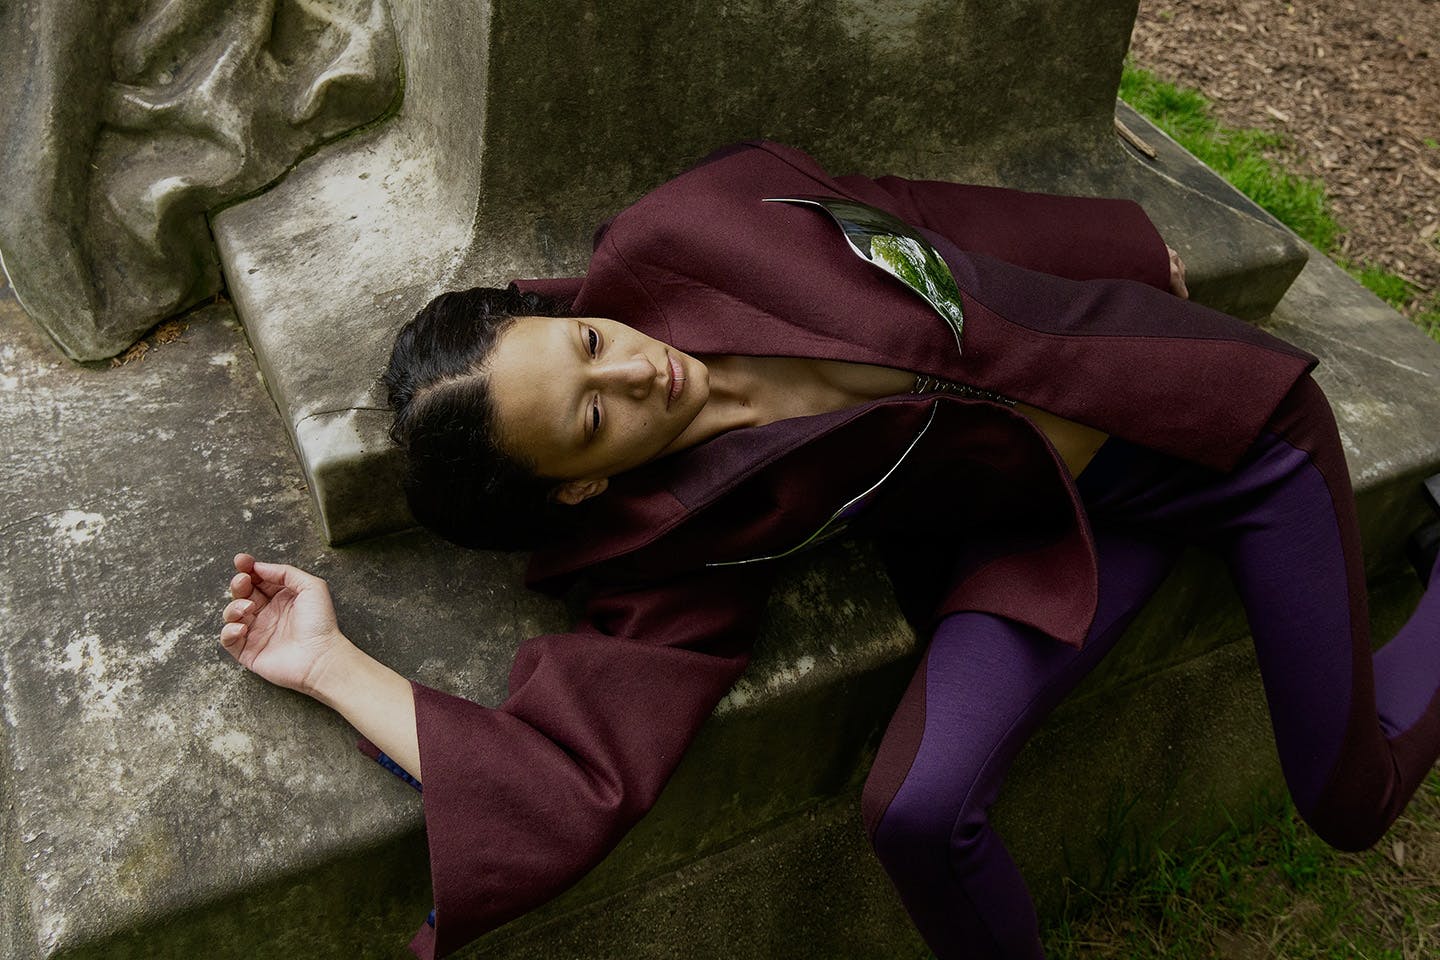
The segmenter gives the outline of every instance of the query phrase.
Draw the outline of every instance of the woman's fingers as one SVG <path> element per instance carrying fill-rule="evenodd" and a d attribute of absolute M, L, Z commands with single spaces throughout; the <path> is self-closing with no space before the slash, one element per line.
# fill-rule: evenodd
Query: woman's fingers
<path fill-rule="evenodd" d="M 258 561 L 251 555 L 239 552 L 233 559 L 234 567 L 238 571 L 231 581 L 232 596 L 248 596 L 261 602 L 260 597 L 271 598 L 287 587 L 298 590 L 303 581 L 320 582 L 318 579 L 294 567 Z M 236 593 L 236 584 L 248 581 L 251 593 Z M 291 582 L 287 582 L 286 571 L 291 571 Z"/>
<path fill-rule="evenodd" d="M 233 598 L 240 599 L 248 598 L 251 594 L 253 590 L 253 583 L 249 575 L 245 573 L 237 573 L 231 579 L 229 585 L 230 594 Z"/>
<path fill-rule="evenodd" d="M 245 666 L 242 659 L 245 649 L 248 636 L 248 626 L 243 623 L 225 623 L 220 632 L 220 641 L 223 649 L 235 660 Z"/>
<path fill-rule="evenodd" d="M 289 588 L 298 591 L 324 585 L 324 581 L 294 566 L 256 561 L 253 566 L 254 574 L 260 578 L 260 586 L 263 590 L 267 584 L 275 584 L 278 588 Z"/>
<path fill-rule="evenodd" d="M 1174 294 L 1182 298 L 1188 298 L 1188 290 L 1185 277 L 1185 265 L 1177 250 L 1167 247 L 1169 256 L 1171 289 Z"/>
<path fill-rule="evenodd" d="M 239 623 L 248 615 L 254 613 L 255 605 L 250 599 L 237 599 L 230 602 L 223 611 L 222 618 L 225 623 Z"/>
<path fill-rule="evenodd" d="M 238 600 L 247 599 L 254 603 L 254 612 L 258 613 L 282 587 L 262 582 L 257 584 L 249 574 L 238 573 L 230 580 L 229 589 L 231 597 Z"/>
<path fill-rule="evenodd" d="M 252 555 L 240 553 L 234 557 L 234 566 L 239 573 L 249 575 L 255 582 L 256 587 L 264 591 L 268 585 L 274 585 L 278 588 L 288 587 L 298 590 L 303 588 L 323 584 L 321 579 L 290 565 L 270 563 L 256 560 Z"/>

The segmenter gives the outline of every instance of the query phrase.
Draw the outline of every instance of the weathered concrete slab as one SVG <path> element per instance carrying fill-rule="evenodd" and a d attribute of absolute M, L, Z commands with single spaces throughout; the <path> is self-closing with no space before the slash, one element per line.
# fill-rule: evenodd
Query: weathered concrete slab
<path fill-rule="evenodd" d="M 6 957 L 53 956 L 248 888 L 268 889 L 282 878 L 372 842 L 364 835 L 414 814 L 411 800 L 365 777 L 344 730 L 307 703 L 285 701 L 217 657 L 212 638 L 229 555 L 244 543 L 316 561 L 318 545 L 307 522 L 305 489 L 237 325 L 224 308 L 196 315 L 184 337 L 123 368 L 77 367 L 59 358 L 7 297 L 0 343 L 0 454 L 5 482 L 0 544 L 0 701 L 4 710 Z M 372 569 L 369 575 L 367 610 L 382 613 L 399 582 Z M 478 557 L 470 590 L 488 591 L 507 565 Z M 466 575 L 464 561 L 415 572 L 437 584 Z"/>
<path fill-rule="evenodd" d="M 830 168 L 991 183 L 1068 193 L 1131 196 L 1142 202 L 1186 258 L 1197 299 L 1249 319 L 1268 313 L 1303 264 L 1304 250 L 1289 234 L 1248 216 L 1248 203 L 1194 161 L 1167 154 L 1153 162 L 1126 151 L 1113 132 L 1114 95 L 1134 13 L 1131 0 L 1083 5 L 1020 0 L 999 11 L 990 3 L 920 4 L 905 0 L 815 3 L 800 17 L 791 9 L 693 3 L 633 6 L 508 0 L 483 7 L 400 1 L 394 15 L 408 70 L 404 105 L 391 121 L 313 156 L 271 191 L 219 213 L 213 224 L 231 294 L 296 443 L 330 542 L 340 543 L 409 525 L 377 381 L 396 329 L 435 293 L 461 286 L 584 272 L 594 225 L 720 144 L 759 135 L 802 146 Z"/>
<path fill-rule="evenodd" d="M 7 483 L 0 514 L 0 681 L 5 915 L 0 944 L 13 957 L 191 957 L 202 944 L 214 955 L 385 956 L 404 940 L 426 905 L 419 809 L 413 793 L 354 752 L 344 723 L 318 706 L 233 669 L 213 644 L 230 554 L 241 548 L 290 558 L 329 578 L 347 631 L 406 675 L 489 702 L 497 701 L 517 642 L 565 621 L 563 609 L 519 590 L 517 558 L 459 552 L 415 532 L 329 549 L 307 506 L 304 484 L 239 329 L 223 307 L 197 314 L 184 337 L 123 368 L 77 367 L 56 358 L 10 300 L 0 300 L 0 457 Z M 751 672 L 702 735 L 657 809 L 597 872 L 549 910 L 482 941 L 479 956 L 537 956 L 556 943 L 656 943 L 678 935 L 659 918 L 697 924 L 708 900 L 737 904 L 770 873 L 802 882 L 808 810 L 852 790 L 917 651 L 864 547 L 844 544 L 788 566 Z M 1197 556 L 1180 568 L 1121 646 L 1020 759 L 998 820 L 1042 898 L 1058 871 L 1094 876 L 1111 854 L 1106 844 L 1197 815 L 1203 783 L 1231 784 L 1242 802 L 1258 784 L 1274 786 L 1273 750 L 1245 650 L 1243 622 L 1217 563 Z M 1440 349 L 1323 258 L 1313 258 L 1269 325 L 1325 358 L 1318 376 L 1334 401 L 1361 498 L 1371 574 L 1404 578 L 1399 541 L 1425 514 L 1414 479 L 1440 466 L 1440 446 L 1425 426 L 1440 421 Z M 879 912 L 874 872 L 853 836 L 844 858 L 856 871 L 833 882 Z M 774 851 L 717 888 L 699 878 L 724 874 L 717 853 L 751 842 Z M 605 940 L 599 931 L 623 901 L 625 939 Z M 795 928 L 824 957 L 839 949 L 810 928 Z M 1409 605 L 1409 594 L 1372 605 L 1391 620 Z M 912 935 L 885 920 L 899 951 Z M 770 913 L 746 924 L 783 928 Z M 1077 780 L 1104 786 L 1076 798 Z"/>
<path fill-rule="evenodd" d="M 418 532 L 378 539 L 344 551 L 326 549 L 306 507 L 304 486 L 238 326 L 224 306 L 194 314 L 185 336 L 122 368 L 76 367 L 55 357 L 9 298 L 0 302 L 0 456 L 7 481 L 0 517 L 0 701 L 4 707 L 3 750 L 6 957 L 195 956 L 197 943 L 242 956 L 387 954 L 425 913 L 419 799 L 357 752 L 345 724 L 321 707 L 236 670 L 214 644 L 230 556 L 240 548 L 301 563 L 330 580 L 347 633 L 408 675 L 491 702 L 500 699 L 514 649 L 523 638 L 564 625 L 563 607 L 521 590 L 519 558 L 457 551 Z M 819 569 L 798 570 L 776 599 L 773 629 L 784 634 L 721 709 L 691 774 L 672 790 L 674 814 L 653 820 L 605 884 L 656 875 L 845 788 L 904 678 L 896 663 L 914 643 L 890 602 L 854 604 L 848 597 L 885 594 L 883 582 L 855 548 L 831 553 Z M 763 741 L 795 750 L 782 764 L 749 753 Z M 366 925 L 351 922 L 358 903 L 375 904 Z M 378 925 L 392 938 L 384 951 L 374 944 Z"/>
<path fill-rule="evenodd" d="M 0 183 L 0 256 L 25 308 L 68 356 L 81 361 L 116 355 L 154 324 L 217 293 L 222 281 L 206 219 L 207 212 L 264 187 L 314 147 L 383 114 L 399 95 L 401 64 L 384 0 L 231 4 L 213 0 L 122 0 L 100 4 L 31 2 L 0 4 Z"/>
<path fill-rule="evenodd" d="M 1075 59 L 1075 23 L 1127 35 L 1133 4 L 985 6 L 997 32 L 971 30 L 971 5 L 823 4 L 780 29 L 747 7 L 617 5 L 602 11 L 519 0 L 483 5 L 396 3 L 397 34 L 413 69 L 400 116 L 305 163 L 280 187 L 217 218 L 228 275 L 260 362 L 223 306 L 196 316 L 186 337 L 123 369 L 66 365 L 6 299 L 0 303 L 0 457 L 7 483 L 0 509 L 0 750 L 5 860 L 0 952 L 13 957 L 392 956 L 426 909 L 419 807 L 413 793 L 354 752 L 343 722 L 312 703 L 236 671 L 213 645 L 230 555 L 240 548 L 294 560 L 330 579 L 347 632 L 406 675 L 488 702 L 498 701 L 515 645 L 566 620 L 562 608 L 519 591 L 516 558 L 458 552 L 412 530 L 336 551 L 325 543 L 402 524 L 382 453 L 384 415 L 372 386 L 395 326 L 435 289 L 520 274 L 580 270 L 591 223 L 719 141 L 761 134 L 800 143 L 831 165 L 1140 197 L 1188 256 L 1196 287 L 1254 314 L 1296 264 L 1296 241 L 1232 218 L 1246 204 L 1167 147 L 1154 164 L 1127 155 L 1108 131 L 1119 49 Z M 555 905 L 482 941 L 475 956 L 672 956 L 681 938 L 694 957 L 731 957 L 764 942 L 775 955 L 832 957 L 855 945 L 897 957 L 917 946 L 844 808 L 917 650 L 865 548 L 846 544 L 787 565 L 753 668 L 704 731 L 655 811 L 593 875 Z M 997 819 L 1045 903 L 1061 870 L 1094 877 L 1121 846 L 1174 820 L 1204 829 L 1211 799 L 1241 804 L 1275 779 L 1273 753 L 1239 614 L 1215 562 L 1191 558 L 1116 652 L 1021 757 Z M 1266 325 L 1325 358 L 1319 377 L 1334 401 L 1358 484 L 1371 574 L 1401 577 L 1399 541 L 1424 514 L 1413 479 L 1440 466 L 1440 439 L 1423 428 L 1440 420 L 1440 350 L 1325 260 L 1314 257 Z M 1039 60 L 1087 71 L 1059 115 Z M 516 78 L 508 100 L 449 96 L 456 78 Z M 897 120 L 885 83 L 927 88 L 928 117 Z M 545 44 L 547 19 L 580 36 L 573 54 L 557 58 Z M 804 62 L 818 31 L 851 61 Z M 768 85 L 742 82 L 736 50 L 754 51 Z M 719 76 L 726 94 L 679 85 L 678 76 Z M 1403 589 L 1373 605 L 1391 618 L 1411 599 Z M 307 483 L 327 508 L 323 527 L 306 507 Z M 289 431 L 305 459 L 297 469 L 283 436 Z M 645 18 L 661 17 L 651 32 L 622 29 Z M 517 145 L 526 167 L 496 148 Z"/>

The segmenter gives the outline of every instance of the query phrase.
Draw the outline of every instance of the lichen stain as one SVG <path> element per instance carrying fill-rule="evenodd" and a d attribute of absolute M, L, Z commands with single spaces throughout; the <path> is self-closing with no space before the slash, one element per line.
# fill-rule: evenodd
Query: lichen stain
<path fill-rule="evenodd" d="M 1338 414 L 1341 422 L 1350 428 L 1382 426 L 1394 421 L 1394 406 L 1386 401 L 1368 398 L 1356 399 L 1332 399 L 1332 405 Z"/>
<path fill-rule="evenodd" d="M 815 656 L 801 655 L 793 664 L 779 664 L 760 677 L 742 677 L 716 706 L 715 713 L 719 715 L 743 708 L 752 702 L 765 697 L 773 697 L 798 682 L 801 678 L 813 671 L 816 665 Z"/>
<path fill-rule="evenodd" d="M 153 628 L 147 634 L 146 639 L 149 647 L 140 655 L 142 659 L 152 664 L 156 664 L 169 658 L 181 637 L 186 631 L 186 627 L 180 626 L 162 632 L 160 628 Z"/>
<path fill-rule="evenodd" d="M 207 744 L 211 752 L 239 768 L 253 779 L 257 773 L 255 761 L 255 742 L 249 734 L 238 730 L 225 730 L 211 737 Z"/>
<path fill-rule="evenodd" d="M 742 709 L 749 704 L 753 695 L 749 684 L 743 679 L 736 683 L 717 705 L 714 711 L 714 715 L 724 715 Z"/>
<path fill-rule="evenodd" d="M 76 546 L 89 544 L 104 528 L 107 521 L 102 515 L 78 510 L 65 510 L 46 518 L 57 539 L 67 539 Z"/>
<path fill-rule="evenodd" d="M 19 391 L 23 378 L 17 364 L 17 349 L 12 345 L 6 345 L 0 348 L 0 391 L 10 392 Z"/>
<path fill-rule="evenodd" d="M 836 7 L 842 29 L 853 41 L 867 41 L 877 49 L 886 53 L 897 54 L 915 50 L 917 40 L 926 39 L 918 36 L 921 16 L 932 0 L 896 0 L 881 5 L 867 0 L 842 0 Z"/>
<path fill-rule="evenodd" d="M 118 720 L 122 714 L 118 698 L 137 681 L 131 676 L 108 676 L 109 659 L 102 647 L 100 638 L 94 634 L 87 634 L 69 641 L 64 650 L 64 659 L 55 665 L 57 669 L 80 678 L 86 687 L 80 693 L 81 706 L 86 720 Z"/>
<path fill-rule="evenodd" d="M 158 885 L 165 883 L 173 876 L 179 863 L 173 839 L 161 824 L 152 821 L 126 839 L 128 851 L 116 866 L 115 883 L 119 892 L 129 900 L 144 897 Z"/>
<path fill-rule="evenodd" d="M 153 667 L 167 660 L 187 630 L 182 626 L 164 630 L 154 627 L 146 635 L 146 647 L 134 655 L 113 647 L 107 651 L 101 638 L 95 634 L 85 634 L 71 639 L 64 647 L 62 658 L 53 663 L 54 669 L 75 676 L 83 682 L 78 695 L 84 719 L 88 721 L 113 721 L 123 717 L 122 698 Z"/>

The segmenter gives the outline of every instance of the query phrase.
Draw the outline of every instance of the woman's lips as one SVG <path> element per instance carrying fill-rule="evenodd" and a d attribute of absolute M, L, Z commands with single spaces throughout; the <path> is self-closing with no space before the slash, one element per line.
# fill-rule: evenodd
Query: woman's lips
<path fill-rule="evenodd" d="M 674 355 L 667 353 L 667 358 L 670 369 L 670 385 L 667 400 L 667 409 L 683 392 L 686 378 L 684 368 Z"/>

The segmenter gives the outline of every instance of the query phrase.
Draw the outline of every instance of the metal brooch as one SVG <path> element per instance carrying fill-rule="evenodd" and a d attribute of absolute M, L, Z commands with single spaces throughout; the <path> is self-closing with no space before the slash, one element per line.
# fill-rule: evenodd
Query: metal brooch
<path fill-rule="evenodd" d="M 818 196 L 766 197 L 765 202 L 780 202 L 817 207 L 827 213 L 840 228 L 851 250 L 863 260 L 890 274 L 929 303 L 952 330 L 959 352 L 963 331 L 963 311 L 959 289 L 947 264 L 920 232 L 904 221 L 878 208 L 848 199 Z"/>

